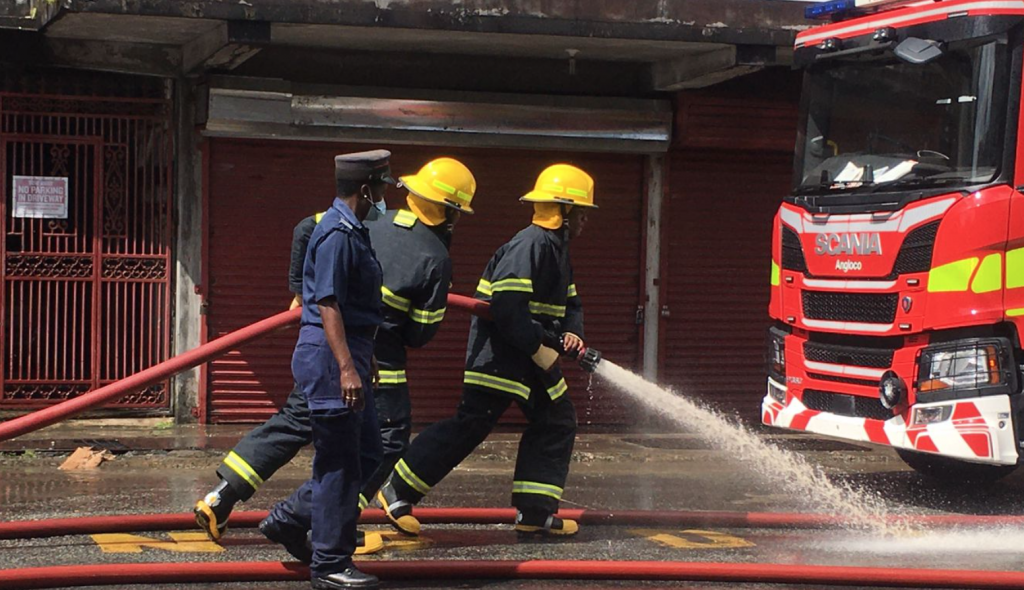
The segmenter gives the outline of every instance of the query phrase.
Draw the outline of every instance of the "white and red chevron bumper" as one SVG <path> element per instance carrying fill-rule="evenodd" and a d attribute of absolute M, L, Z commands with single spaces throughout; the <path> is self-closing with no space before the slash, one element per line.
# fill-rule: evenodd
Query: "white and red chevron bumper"
<path fill-rule="evenodd" d="M 1012 465 L 1017 463 L 1018 457 L 1009 396 L 1001 395 L 915 405 L 907 414 L 912 420 L 916 409 L 950 405 L 949 419 L 929 424 L 908 425 L 901 414 L 884 421 L 865 418 L 842 416 L 809 409 L 798 399 L 787 393 L 784 404 L 769 395 L 773 387 L 777 393 L 783 387 L 769 379 L 769 393 L 762 401 L 762 420 L 765 425 L 849 440 L 887 445 L 914 451 L 933 453 L 970 462 L 991 464 Z"/>

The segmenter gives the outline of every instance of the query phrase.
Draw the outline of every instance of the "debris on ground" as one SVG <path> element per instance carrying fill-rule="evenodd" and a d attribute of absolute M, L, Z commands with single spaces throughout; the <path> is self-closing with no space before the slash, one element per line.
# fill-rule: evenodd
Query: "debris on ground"
<path fill-rule="evenodd" d="M 61 470 L 82 470 L 95 469 L 105 461 L 109 461 L 114 459 L 114 455 L 107 450 L 103 449 L 95 449 L 92 447 L 78 447 L 64 462 L 59 468 Z"/>

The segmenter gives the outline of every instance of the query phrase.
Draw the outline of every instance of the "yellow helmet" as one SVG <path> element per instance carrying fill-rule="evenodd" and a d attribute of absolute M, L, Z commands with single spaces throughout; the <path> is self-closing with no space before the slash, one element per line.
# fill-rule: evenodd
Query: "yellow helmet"
<path fill-rule="evenodd" d="M 538 176 L 534 190 L 523 196 L 520 200 L 537 203 L 558 203 L 584 207 L 597 208 L 594 202 L 594 182 L 591 176 L 582 170 L 574 166 L 566 164 L 555 164 L 547 168 Z"/>
<path fill-rule="evenodd" d="M 400 177 L 400 186 L 404 186 L 414 195 L 427 201 L 444 205 L 465 213 L 472 214 L 471 202 L 476 190 L 476 181 L 469 168 L 454 158 L 442 157 L 429 162 L 421 168 L 417 174 Z"/>

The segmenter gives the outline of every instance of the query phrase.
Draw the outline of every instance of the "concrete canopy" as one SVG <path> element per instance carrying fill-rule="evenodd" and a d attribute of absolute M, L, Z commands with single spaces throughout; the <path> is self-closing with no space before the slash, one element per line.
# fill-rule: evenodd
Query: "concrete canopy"
<path fill-rule="evenodd" d="M 644 71 L 629 82 L 649 93 L 699 87 L 769 65 L 786 64 L 795 33 L 806 26 L 801 5 L 773 0 L 279 0 L 210 0 L 176 1 L 66 0 L 55 14 L 32 13 L 43 40 L 41 52 L 20 52 L 22 61 L 37 63 L 42 54 L 50 64 L 165 76 L 188 75 L 211 70 L 231 71 L 264 50 L 301 50 L 413 55 L 422 61 L 430 56 L 457 56 L 534 62 L 632 64 Z M 28 16 L 28 12 L 17 22 L 23 31 Z M 10 19 L 0 22 L 0 26 L 11 28 Z"/>

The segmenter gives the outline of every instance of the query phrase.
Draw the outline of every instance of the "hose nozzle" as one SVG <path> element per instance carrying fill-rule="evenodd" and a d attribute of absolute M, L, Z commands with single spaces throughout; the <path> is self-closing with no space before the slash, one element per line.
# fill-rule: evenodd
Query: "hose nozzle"
<path fill-rule="evenodd" d="M 599 364 L 602 358 L 601 352 L 592 348 L 585 348 L 577 359 L 579 364 L 583 370 L 589 373 L 595 372 L 598 364 Z"/>

